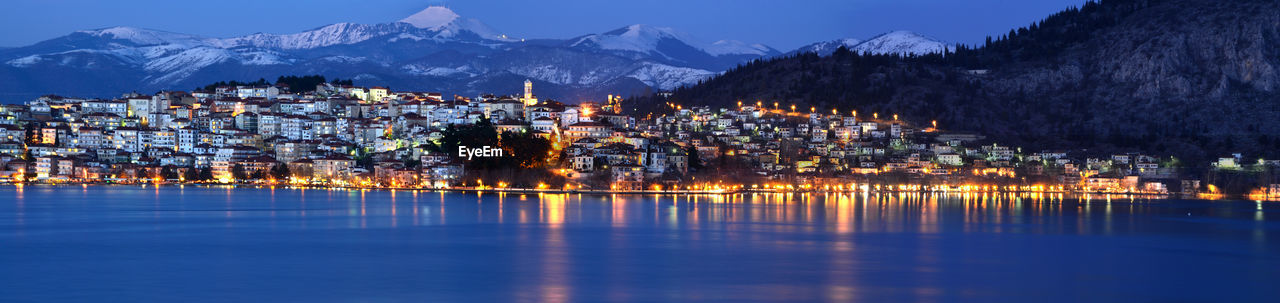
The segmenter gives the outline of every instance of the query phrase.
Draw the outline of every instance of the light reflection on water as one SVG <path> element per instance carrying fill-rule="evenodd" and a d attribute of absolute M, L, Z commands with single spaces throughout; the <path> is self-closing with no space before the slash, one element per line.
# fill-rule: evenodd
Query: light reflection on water
<path fill-rule="evenodd" d="M 439 192 L 178 186 L 28 186 L 0 188 L 0 195 L 12 200 L 0 203 L 0 272 L 4 301 L 171 301 L 175 300 L 368 301 L 671 301 L 680 300 L 743 301 L 811 300 L 826 301 L 1242 301 L 1277 295 L 1277 291 L 1256 282 L 1280 279 L 1276 217 L 1277 205 L 1247 201 L 1189 201 L 1053 194 L 805 193 L 718 196 L 443 193 Z"/>

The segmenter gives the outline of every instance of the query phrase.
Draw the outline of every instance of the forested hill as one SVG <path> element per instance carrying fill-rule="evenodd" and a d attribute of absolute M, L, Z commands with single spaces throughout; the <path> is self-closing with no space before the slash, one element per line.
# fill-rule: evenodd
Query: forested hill
<path fill-rule="evenodd" d="M 951 53 L 916 57 L 864 56 L 841 49 L 826 58 L 811 53 L 748 63 L 697 85 L 674 90 L 669 101 L 657 96 L 637 98 L 634 103 L 640 112 L 661 110 L 657 105 L 670 101 L 684 106 L 701 105 L 729 106 L 740 100 L 791 105 L 867 113 L 897 113 L 903 118 L 923 122 L 937 120 L 943 129 L 979 132 L 999 141 L 1042 149 L 1089 149 L 1100 152 L 1141 151 L 1178 156 L 1184 160 L 1198 161 L 1234 152 L 1275 157 L 1280 149 L 1280 93 L 1280 1 L 1192 0 L 1106 0 L 1060 12 L 1030 26 L 1016 29 L 978 46 L 960 47 Z"/>

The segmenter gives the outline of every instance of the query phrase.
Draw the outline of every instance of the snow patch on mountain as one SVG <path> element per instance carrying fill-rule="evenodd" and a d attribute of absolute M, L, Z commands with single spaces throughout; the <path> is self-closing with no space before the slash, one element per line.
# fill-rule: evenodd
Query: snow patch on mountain
<path fill-rule="evenodd" d="M 940 53 L 946 50 L 953 50 L 953 47 L 944 42 L 909 31 L 894 31 L 877 36 L 857 45 L 851 50 L 865 54 L 895 54 L 906 55 L 911 54 L 920 55 L 934 53 Z"/>
<path fill-rule="evenodd" d="M 460 16 L 448 8 L 440 6 L 433 6 L 400 20 L 400 22 L 407 23 L 419 28 L 433 29 L 445 26 L 460 18 Z"/>
<path fill-rule="evenodd" d="M 427 40 L 428 38 L 406 33 L 402 33 L 398 35 L 389 39 L 388 38 L 388 42 L 396 42 L 402 40 L 409 40 L 418 41 Z"/>
<path fill-rule="evenodd" d="M 862 40 L 851 38 L 846 38 L 844 39 L 840 39 L 815 43 L 803 46 L 787 54 L 791 54 L 810 52 L 815 53 L 821 56 L 826 56 L 833 53 L 842 46 L 848 49 L 852 49 L 863 42 Z"/>
<path fill-rule="evenodd" d="M 587 42 L 594 43 L 599 49 L 630 51 L 645 53 L 652 53 L 657 51 L 657 43 L 663 39 L 675 39 L 683 42 L 692 41 L 687 35 L 670 28 L 650 26 L 637 24 L 605 33 L 585 36 L 570 46 L 577 46 Z"/>
<path fill-rule="evenodd" d="M 733 40 L 720 40 L 704 48 L 703 50 L 714 56 L 727 55 L 744 55 L 742 54 L 763 56 L 767 55 L 774 51 L 772 48 L 762 44 L 749 44 L 741 41 Z"/>
<path fill-rule="evenodd" d="M 394 28 L 383 26 L 348 23 L 337 23 L 311 30 L 293 34 L 286 34 L 282 35 L 259 33 L 251 35 L 220 40 L 220 47 L 240 47 L 247 46 L 267 48 L 290 49 L 311 49 L 335 45 L 359 43 L 378 36 L 387 35 L 394 32 Z"/>
<path fill-rule="evenodd" d="M 465 72 L 466 68 L 461 67 L 457 68 L 445 67 L 437 67 L 425 66 L 414 64 L 401 66 L 401 70 L 408 74 L 422 76 L 434 76 L 439 77 L 461 75 L 472 75 Z"/>
<path fill-rule="evenodd" d="M 466 32 L 470 32 L 475 34 L 484 39 L 497 40 L 507 40 L 507 38 L 483 23 L 476 19 L 464 18 L 454 12 L 450 9 L 440 6 L 432 6 L 399 21 L 399 22 L 408 24 L 418 28 L 437 32 L 436 38 L 451 38 Z"/>
<path fill-rule="evenodd" d="M 773 49 L 761 44 L 748 44 L 740 41 L 730 40 L 721 40 L 714 43 L 705 43 L 686 33 L 667 27 L 659 27 L 640 24 L 636 24 L 604 33 L 583 36 L 569 46 L 574 47 L 592 44 L 601 49 L 610 50 L 630 51 L 648 54 L 661 54 L 658 48 L 660 42 L 667 39 L 674 40 L 707 53 L 712 56 L 731 55 L 768 55 Z"/>
<path fill-rule="evenodd" d="M 370 61 L 370 59 L 365 57 L 342 56 L 340 55 L 338 56 L 330 56 L 319 58 L 318 60 L 335 63 L 344 63 L 349 64 L 354 63 L 358 63 Z"/>
<path fill-rule="evenodd" d="M 151 84 L 171 83 L 185 79 L 196 72 L 208 66 L 230 60 L 233 56 L 229 50 L 207 47 L 200 47 L 182 51 L 175 55 L 157 58 L 146 63 L 143 69 L 156 74 L 148 79 Z"/>
<path fill-rule="evenodd" d="M 208 43 L 216 39 L 211 39 L 193 35 L 129 27 L 112 27 L 98 30 L 80 31 L 78 33 L 83 33 L 98 37 L 129 41 L 134 44 L 141 45 L 180 44 L 195 45 Z"/>
<path fill-rule="evenodd" d="M 40 55 L 31 55 L 10 60 L 5 63 L 8 65 L 21 68 L 37 64 L 45 59 Z"/>
<path fill-rule="evenodd" d="M 533 64 L 507 69 L 511 73 L 552 83 L 559 84 L 575 84 L 574 79 L 576 78 L 573 71 L 564 67 L 552 64 Z"/>
<path fill-rule="evenodd" d="M 249 65 L 273 65 L 290 64 L 294 62 L 294 60 L 289 59 L 283 54 L 271 51 L 258 50 L 237 51 L 237 58 L 242 64 Z"/>
<path fill-rule="evenodd" d="M 647 63 L 628 74 L 627 77 L 633 78 L 653 87 L 664 90 L 669 90 L 688 85 L 695 84 L 699 81 L 718 75 L 718 73 L 700 69 L 673 66 L 655 63 Z"/>
<path fill-rule="evenodd" d="M 788 55 L 806 52 L 812 52 L 822 56 L 830 55 L 842 46 L 854 52 L 865 54 L 888 54 L 911 55 L 922 55 L 954 50 L 954 47 L 945 42 L 908 31 L 894 31 L 878 35 L 866 41 L 850 38 L 819 42 L 804 46 L 787 53 Z"/>

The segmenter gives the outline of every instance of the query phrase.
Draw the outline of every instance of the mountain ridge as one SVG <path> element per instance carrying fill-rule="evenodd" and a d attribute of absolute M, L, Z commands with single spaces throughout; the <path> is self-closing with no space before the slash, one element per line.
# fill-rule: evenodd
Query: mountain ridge
<path fill-rule="evenodd" d="M 616 94 L 636 94 L 694 84 L 743 63 L 782 54 L 767 45 L 730 40 L 705 41 L 671 28 L 638 24 L 567 39 L 514 39 L 501 34 L 478 20 L 466 18 L 446 8 L 433 6 L 394 22 L 372 24 L 334 23 L 295 33 L 275 34 L 261 33 L 219 38 L 124 26 L 78 31 L 23 47 L 0 49 L 0 81 L 0 100 L 12 103 L 50 93 L 104 98 L 131 91 L 180 90 L 222 80 L 272 78 L 282 75 L 319 74 L 352 79 L 371 85 L 395 85 L 401 89 L 447 91 L 467 95 L 483 93 L 515 93 L 523 79 L 500 85 L 498 79 L 524 77 L 536 81 L 545 98 L 563 99 L 570 102 L 600 98 L 586 94 L 600 91 Z M 554 67 L 542 62 L 557 62 Z"/>
<path fill-rule="evenodd" d="M 634 37 L 651 49 L 636 51 L 579 45 L 563 46 L 568 40 L 544 39 L 530 41 L 507 38 L 478 20 L 465 18 L 446 8 L 433 6 L 395 22 L 374 24 L 336 23 L 296 33 L 278 34 L 259 33 L 225 38 L 219 38 L 132 27 L 113 27 L 80 31 L 27 46 L 0 50 L 0 79 L 12 79 L 6 84 L 0 83 L 0 97 L 22 95 L 28 98 L 47 93 L 74 93 L 97 97 L 138 90 L 181 89 L 215 81 L 294 74 L 328 74 L 339 77 L 399 83 L 410 89 L 451 91 L 466 94 L 515 92 L 521 80 L 502 87 L 478 85 L 513 74 L 558 87 L 546 91 L 612 91 L 619 94 L 645 91 L 629 81 L 613 81 L 619 78 L 633 78 L 658 91 L 694 83 L 744 61 L 778 54 L 768 46 L 723 40 L 709 44 L 668 28 L 634 25 L 618 29 L 661 34 L 655 37 Z M 545 57 L 574 57 L 551 68 L 540 63 Z M 581 94 L 549 95 L 555 98 L 581 98 Z M 437 55 L 454 58 L 449 63 L 430 59 Z M 608 37 L 607 33 L 583 35 L 582 37 Z M 610 66 L 591 65 L 586 62 L 609 62 Z M 115 74 L 109 82 L 99 76 L 105 74 Z"/>
<path fill-rule="evenodd" d="M 793 55 L 808 52 L 816 53 L 821 56 L 826 56 L 831 54 L 839 48 L 844 47 L 854 52 L 869 54 L 921 55 L 955 50 L 949 43 L 910 31 L 902 30 L 897 30 L 874 36 L 865 40 L 854 38 L 845 38 L 823 41 L 809 44 L 788 52 L 784 55 Z"/>

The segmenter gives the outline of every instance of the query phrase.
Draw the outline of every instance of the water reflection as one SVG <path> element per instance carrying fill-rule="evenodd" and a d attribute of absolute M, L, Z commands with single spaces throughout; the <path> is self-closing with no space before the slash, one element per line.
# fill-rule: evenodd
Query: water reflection
<path fill-rule="evenodd" d="M 770 301 L 945 301 L 957 297 L 988 301 L 1029 301 L 1045 297 L 994 297 L 1013 287 L 1035 293 L 1084 293 L 1078 299 L 1107 298 L 1111 294 L 1151 290 L 1116 288 L 1124 282 L 1172 279 L 1158 274 L 1165 268 L 1197 273 L 1170 282 L 1211 285 L 1280 277 L 1275 216 L 1280 204 L 1243 201 L 1146 200 L 1120 196 L 987 193 L 891 193 L 678 195 L 495 194 L 327 189 L 200 187 L 27 186 L 0 188 L 0 221 L 0 255 L 19 256 L 27 263 L 0 262 L 28 279 L 12 279 L 16 289 L 34 289 L 68 275 L 116 272 L 120 270 L 79 271 L 117 260 L 162 260 L 192 269 L 215 264 L 229 275 L 253 277 L 253 271 L 270 268 L 277 279 L 228 282 L 239 289 L 297 280 L 300 288 L 341 290 L 352 285 L 386 287 L 395 302 L 445 297 L 444 301 L 630 301 Z M 83 249 L 48 250 L 51 242 L 113 248 L 93 255 L 74 255 Z M 361 301 L 362 296 L 313 297 L 295 293 L 294 301 Z M 129 268 L 135 276 L 172 277 L 159 269 Z M 121 285 L 104 278 L 104 286 L 156 292 L 139 283 Z M 1272 293 L 1267 289 L 1243 287 L 1240 296 Z M 263 288 L 263 293 L 279 293 L 281 288 Z M 63 254 L 42 260 L 37 254 Z M 359 275 L 360 283 L 341 277 Z"/>

